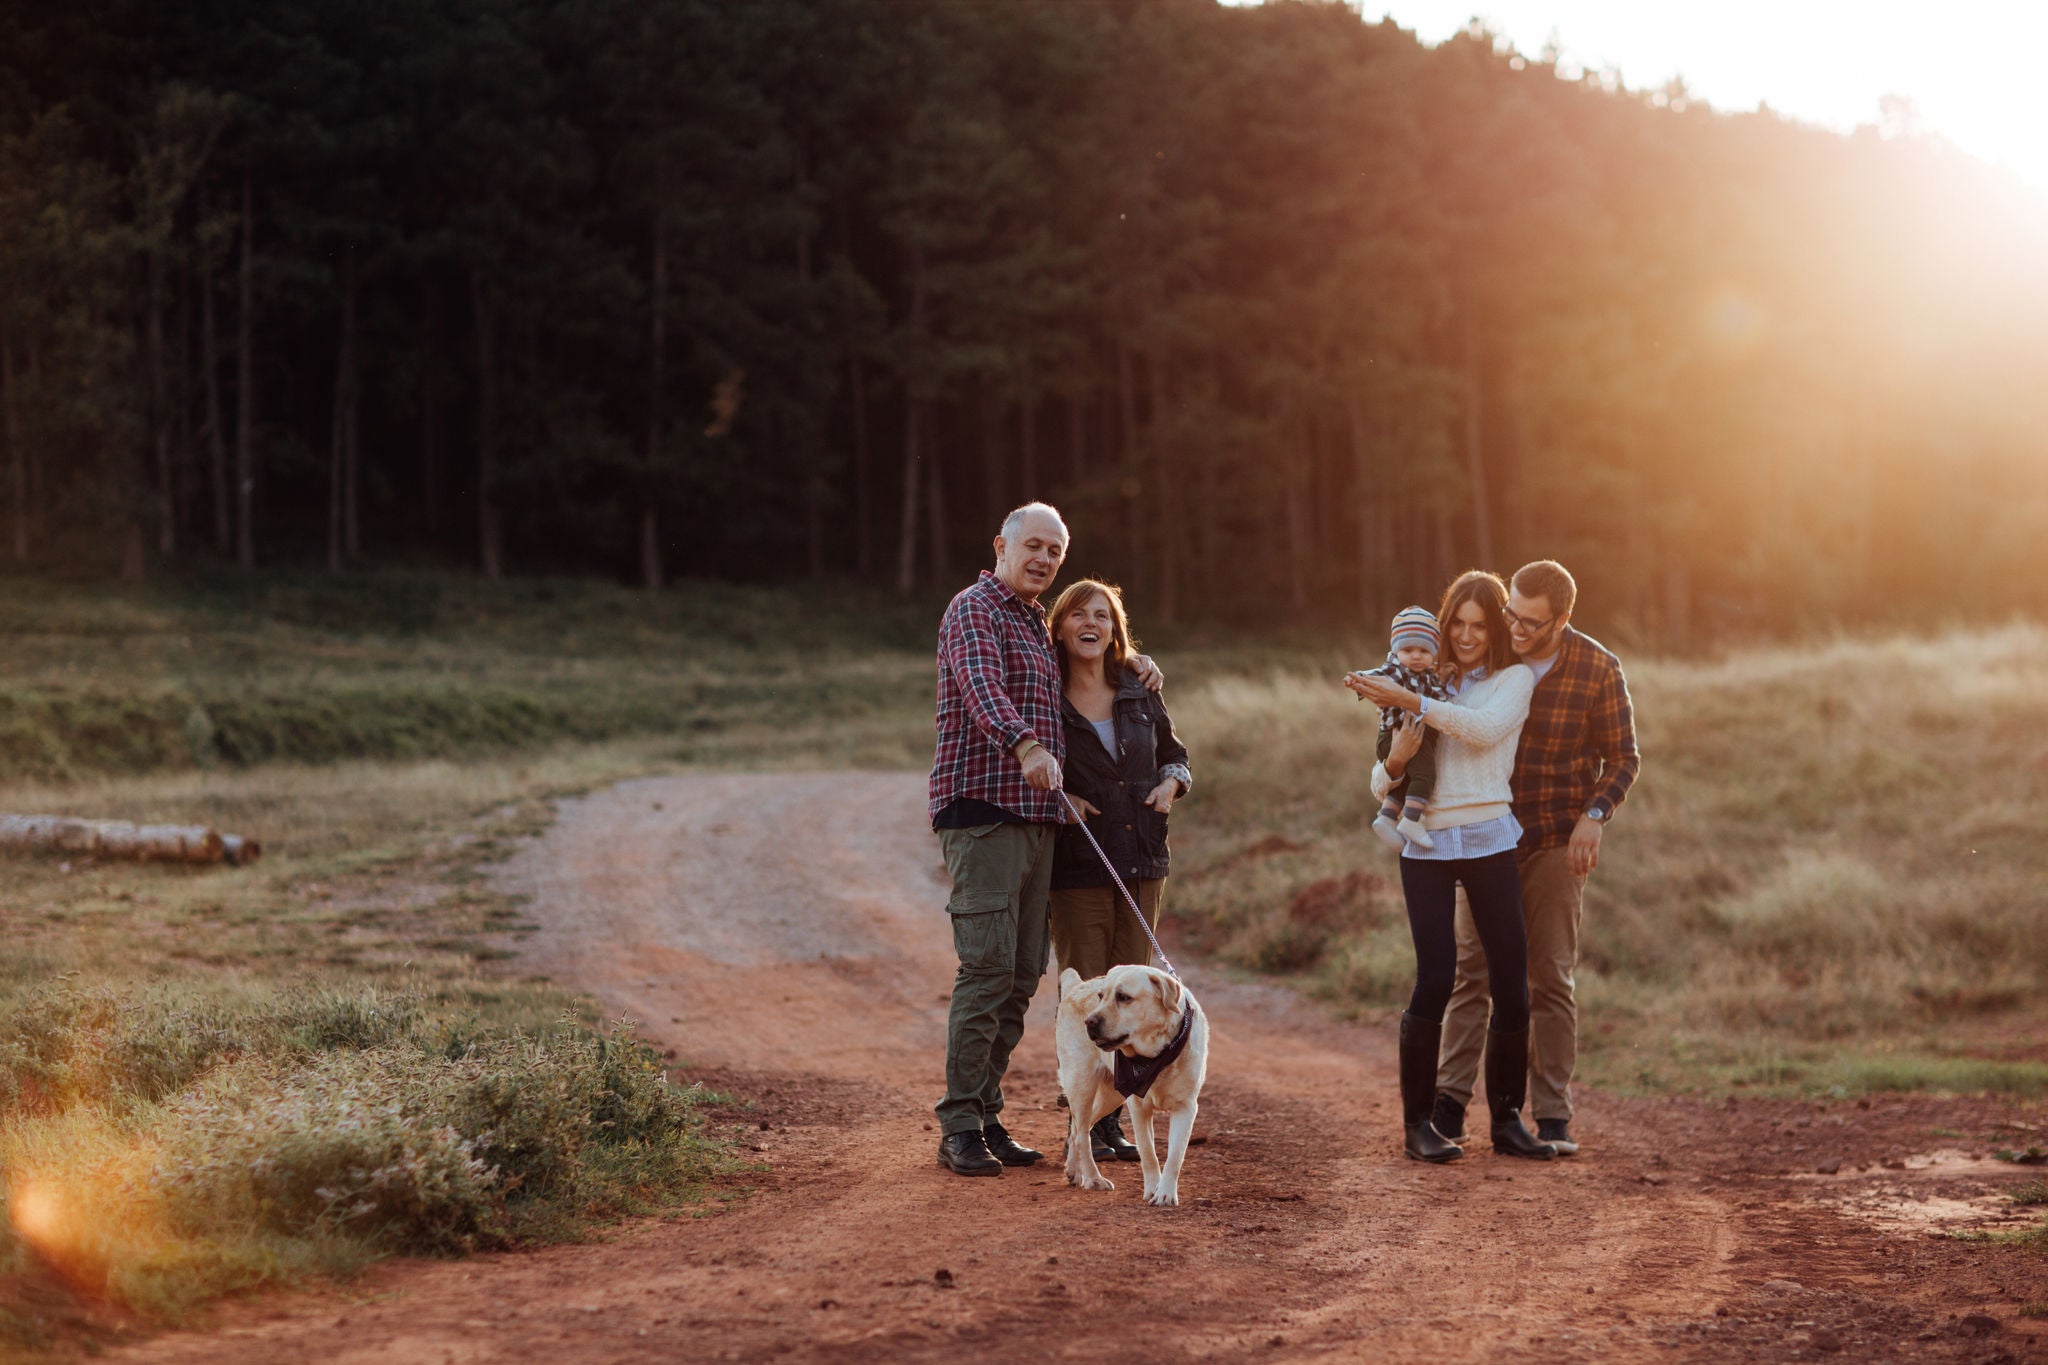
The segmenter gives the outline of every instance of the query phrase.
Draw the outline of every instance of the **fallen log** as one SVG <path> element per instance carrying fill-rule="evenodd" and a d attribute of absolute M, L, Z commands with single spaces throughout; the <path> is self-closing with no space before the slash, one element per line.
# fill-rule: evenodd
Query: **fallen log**
<path fill-rule="evenodd" d="M 129 822 L 58 816 L 0 814 L 0 852 L 49 852 L 123 860 L 242 865 L 256 861 L 262 855 L 261 841 L 243 836 L 224 835 L 206 826 L 138 825 Z"/>

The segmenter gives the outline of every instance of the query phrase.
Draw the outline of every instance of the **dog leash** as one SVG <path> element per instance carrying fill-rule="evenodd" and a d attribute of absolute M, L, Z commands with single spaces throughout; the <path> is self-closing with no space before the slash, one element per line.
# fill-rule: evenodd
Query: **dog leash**
<path fill-rule="evenodd" d="M 1078 809 L 1063 789 L 1057 789 L 1060 798 L 1108 872 L 1131 912 L 1137 919 L 1151 946 L 1168 975 L 1179 982 L 1179 976 L 1140 908 L 1092 832 L 1088 828 Z"/>

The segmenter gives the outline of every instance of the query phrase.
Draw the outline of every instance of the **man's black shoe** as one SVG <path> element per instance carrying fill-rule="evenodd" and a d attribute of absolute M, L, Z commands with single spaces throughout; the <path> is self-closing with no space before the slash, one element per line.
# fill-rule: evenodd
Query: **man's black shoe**
<path fill-rule="evenodd" d="M 1537 1125 L 1537 1137 L 1539 1141 L 1552 1144 L 1560 1155 L 1573 1155 L 1579 1151 L 1579 1145 L 1570 1135 L 1568 1119 L 1539 1119 Z"/>
<path fill-rule="evenodd" d="M 1043 1153 L 1018 1144 L 1000 1123 L 984 1123 L 982 1131 L 986 1149 L 1001 1165 L 1019 1167 L 1032 1165 L 1042 1160 Z"/>
<path fill-rule="evenodd" d="M 1431 1121 L 1438 1134 L 1447 1141 L 1460 1144 L 1466 1140 L 1465 1125 L 1466 1106 L 1458 1103 L 1444 1092 L 1437 1092 L 1434 1098 Z"/>
<path fill-rule="evenodd" d="M 947 1135 L 941 1139 L 938 1151 L 939 1162 L 957 1174 L 968 1176 L 993 1176 L 1001 1174 L 1002 1165 L 990 1152 L 981 1130 L 966 1130 Z"/>
<path fill-rule="evenodd" d="M 1135 1162 L 1141 1160 L 1137 1147 L 1126 1138 L 1121 1129 L 1120 1122 L 1121 1111 L 1114 1111 L 1097 1123 L 1090 1134 L 1094 1143 L 1097 1161 L 1112 1158 L 1126 1162 Z"/>

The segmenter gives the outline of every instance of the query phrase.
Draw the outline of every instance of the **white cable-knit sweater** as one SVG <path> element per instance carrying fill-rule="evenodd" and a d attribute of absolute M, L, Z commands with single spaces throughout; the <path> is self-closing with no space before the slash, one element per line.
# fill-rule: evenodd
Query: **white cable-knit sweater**
<path fill-rule="evenodd" d="M 1468 685 L 1453 702 L 1432 701 L 1426 722 L 1439 733 L 1436 746 L 1437 782 L 1423 824 L 1431 830 L 1474 824 L 1510 813 L 1512 774 L 1521 731 L 1527 717 L 1536 680 L 1530 668 L 1517 663 Z M 1371 786 L 1376 800 L 1383 800 L 1393 784 L 1383 763 L 1375 763 Z"/>

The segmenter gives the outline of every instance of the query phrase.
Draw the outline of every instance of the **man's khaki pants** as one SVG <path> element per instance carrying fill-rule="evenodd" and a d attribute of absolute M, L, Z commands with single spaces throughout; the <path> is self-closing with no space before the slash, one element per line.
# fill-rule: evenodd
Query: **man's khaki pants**
<path fill-rule="evenodd" d="M 946 1094 L 935 1110 L 943 1135 L 981 1128 L 997 1118 L 1004 1104 L 1001 1086 L 1012 1053 L 1023 1036 L 1025 1012 L 1045 970 L 1048 953 L 1048 898 L 1057 826 L 1049 823 L 1005 823 L 937 831 L 952 885 L 948 909 L 959 964 L 951 997 L 947 1031 Z"/>
<path fill-rule="evenodd" d="M 1149 938 L 1114 885 L 1053 890 L 1050 897 L 1050 930 L 1055 955 L 1061 968 L 1074 967 L 1085 981 L 1102 975 L 1115 965 L 1150 963 L 1152 950 Z M 1157 929 L 1164 878 L 1145 878 L 1135 881 L 1135 895 L 1149 925 Z"/>
<path fill-rule="evenodd" d="M 1569 1086 L 1576 1066 L 1575 970 L 1578 958 L 1585 878 L 1569 871 L 1568 850 L 1562 846 L 1519 855 L 1519 864 L 1528 952 L 1531 1017 L 1529 1057 L 1530 1116 L 1538 1120 L 1572 1118 Z M 1456 907 L 1457 980 L 1446 1012 L 1436 1086 L 1462 1106 L 1472 1101 L 1490 1016 L 1487 962 L 1461 887 Z"/>

